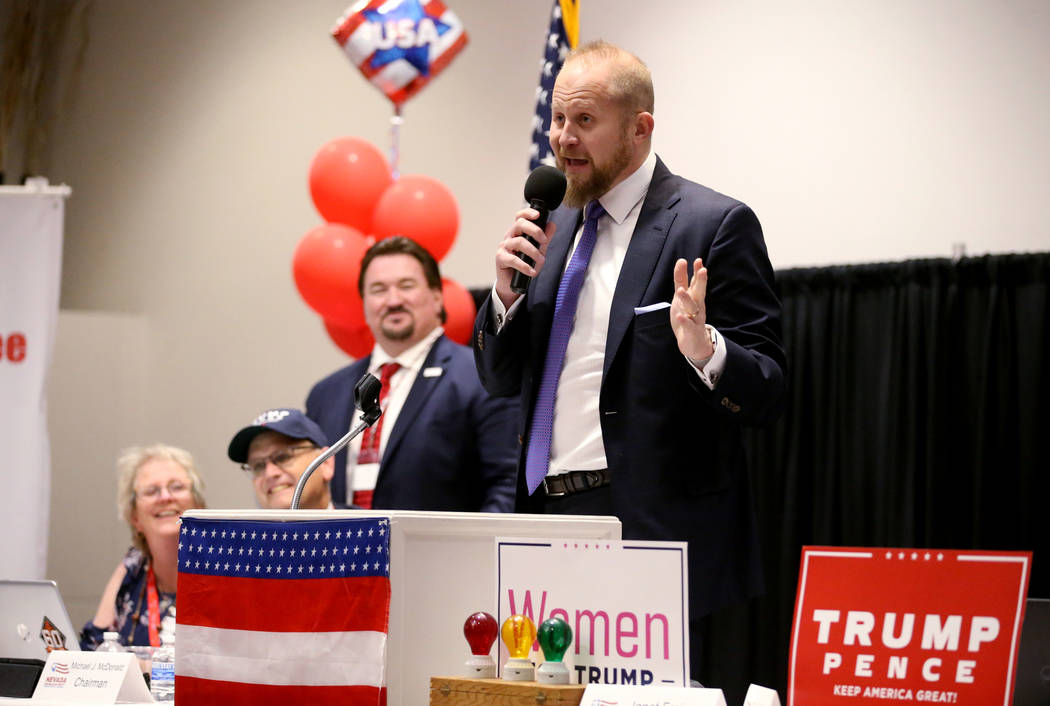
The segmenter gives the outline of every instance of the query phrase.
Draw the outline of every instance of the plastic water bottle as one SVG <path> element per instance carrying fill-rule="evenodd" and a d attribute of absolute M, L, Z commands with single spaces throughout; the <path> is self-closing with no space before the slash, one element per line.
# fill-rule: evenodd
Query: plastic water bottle
<path fill-rule="evenodd" d="M 127 651 L 124 646 L 120 643 L 119 638 L 120 637 L 118 632 L 106 631 L 104 634 L 104 641 L 97 647 L 95 651 L 100 652 L 125 652 Z"/>
<path fill-rule="evenodd" d="M 175 620 L 173 607 L 170 614 L 163 619 L 160 636 L 162 645 L 154 651 L 151 664 L 150 687 L 151 694 L 156 702 L 173 702 L 175 687 Z"/>

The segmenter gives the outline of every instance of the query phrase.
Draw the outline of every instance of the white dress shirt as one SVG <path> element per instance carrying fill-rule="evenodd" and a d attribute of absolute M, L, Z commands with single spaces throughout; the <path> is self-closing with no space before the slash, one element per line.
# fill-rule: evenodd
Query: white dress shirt
<path fill-rule="evenodd" d="M 607 214 L 598 221 L 597 238 L 579 296 L 574 325 L 569 340 L 555 399 L 549 476 L 569 471 L 604 469 L 608 467 L 602 436 L 599 408 L 600 391 L 612 299 L 623 262 L 656 166 L 656 154 L 651 152 L 640 167 L 598 199 Z M 724 366 L 725 345 L 714 331 L 715 355 L 700 369 L 687 359 L 706 386 L 713 388 Z M 494 285 L 491 300 L 498 333 L 512 318 L 525 297 L 520 297 L 507 309 L 496 294 Z M 582 224 L 575 235 L 573 253 L 582 233 Z"/>
<path fill-rule="evenodd" d="M 385 363 L 396 362 L 402 366 L 391 377 L 387 394 L 383 402 L 382 424 L 378 458 L 382 459 L 389 438 L 393 428 L 426 358 L 435 342 L 444 332 L 443 327 L 438 326 L 419 342 L 396 357 L 391 357 L 377 342 L 372 351 L 368 372 L 379 378 L 381 368 Z M 380 463 L 357 464 L 356 460 L 360 451 L 363 435 L 359 435 L 348 445 L 346 472 L 350 498 L 353 491 L 374 490 L 378 476 Z M 358 420 L 351 416 L 351 427 L 355 426 Z M 433 373 L 425 370 L 424 374 Z"/>

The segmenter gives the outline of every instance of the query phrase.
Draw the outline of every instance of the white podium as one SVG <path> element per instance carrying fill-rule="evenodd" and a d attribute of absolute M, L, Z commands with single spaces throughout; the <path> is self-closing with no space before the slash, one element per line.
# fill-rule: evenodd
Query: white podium
<path fill-rule="evenodd" d="M 390 566 L 391 598 L 386 668 L 387 700 L 388 706 L 417 706 L 429 701 L 429 678 L 436 675 L 447 676 L 460 675 L 470 651 L 461 631 L 467 615 L 482 610 L 496 615 L 496 575 L 494 537 L 572 538 L 620 540 L 621 525 L 616 517 L 364 510 L 299 511 L 237 510 L 189 510 L 186 515 L 193 518 L 268 521 L 314 520 L 380 516 L 390 520 Z"/>

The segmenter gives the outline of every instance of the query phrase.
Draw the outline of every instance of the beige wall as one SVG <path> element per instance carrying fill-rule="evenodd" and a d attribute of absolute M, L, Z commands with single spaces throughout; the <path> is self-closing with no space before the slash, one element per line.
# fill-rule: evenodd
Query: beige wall
<path fill-rule="evenodd" d="M 49 386 L 49 413 L 52 454 L 52 508 L 47 577 L 58 582 L 76 628 L 93 615 L 100 591 L 131 540 L 128 527 L 117 518 L 115 498 L 115 460 L 121 448 L 151 438 L 147 430 L 151 404 L 149 392 L 152 365 L 148 351 L 150 327 L 146 316 L 103 312 L 61 311 L 59 318 Z"/>
<path fill-rule="evenodd" d="M 326 33 L 350 0 L 178 0 L 95 0 L 88 17 L 89 42 L 74 101 L 59 118 L 50 179 L 74 187 L 68 204 L 62 306 L 50 399 L 54 464 L 53 525 L 49 574 L 58 580 L 78 624 L 89 617 L 102 585 L 128 542 L 113 510 L 113 460 L 126 444 L 162 441 L 186 446 L 199 458 L 212 507 L 249 507 L 251 489 L 223 453 L 231 434 L 265 406 L 301 404 L 312 381 L 345 362 L 295 291 L 289 268 L 297 240 L 318 222 L 306 189 L 310 158 L 326 140 L 355 134 L 387 149 L 391 106 L 341 54 Z M 1050 111 L 1050 5 L 1043 0 L 786 2 L 655 1 L 643 16 L 635 0 L 584 0 L 582 38 L 604 37 L 636 51 L 652 67 L 657 88 L 656 146 L 673 170 L 751 203 L 762 220 L 775 267 L 949 255 L 954 242 L 965 242 L 970 253 L 1049 248 L 1043 212 L 1050 190 L 1050 147 L 1045 124 Z M 470 287 L 488 283 L 494 249 L 519 201 L 526 161 L 530 115 L 550 0 L 446 0 L 470 33 L 470 45 L 450 67 L 405 108 L 401 171 L 427 174 L 445 183 L 458 198 L 463 219 L 456 245 L 442 264 L 445 274 Z"/>

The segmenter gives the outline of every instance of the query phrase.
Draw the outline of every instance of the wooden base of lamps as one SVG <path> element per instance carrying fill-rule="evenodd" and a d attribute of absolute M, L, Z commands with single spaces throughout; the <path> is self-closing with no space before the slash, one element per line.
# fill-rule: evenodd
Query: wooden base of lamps
<path fill-rule="evenodd" d="M 545 706 L 579 706 L 586 687 L 582 685 L 561 685 L 541 684 L 534 681 L 514 682 L 498 679 L 476 679 L 460 677 L 430 677 L 430 706 L 534 706 L 538 704 Z"/>

